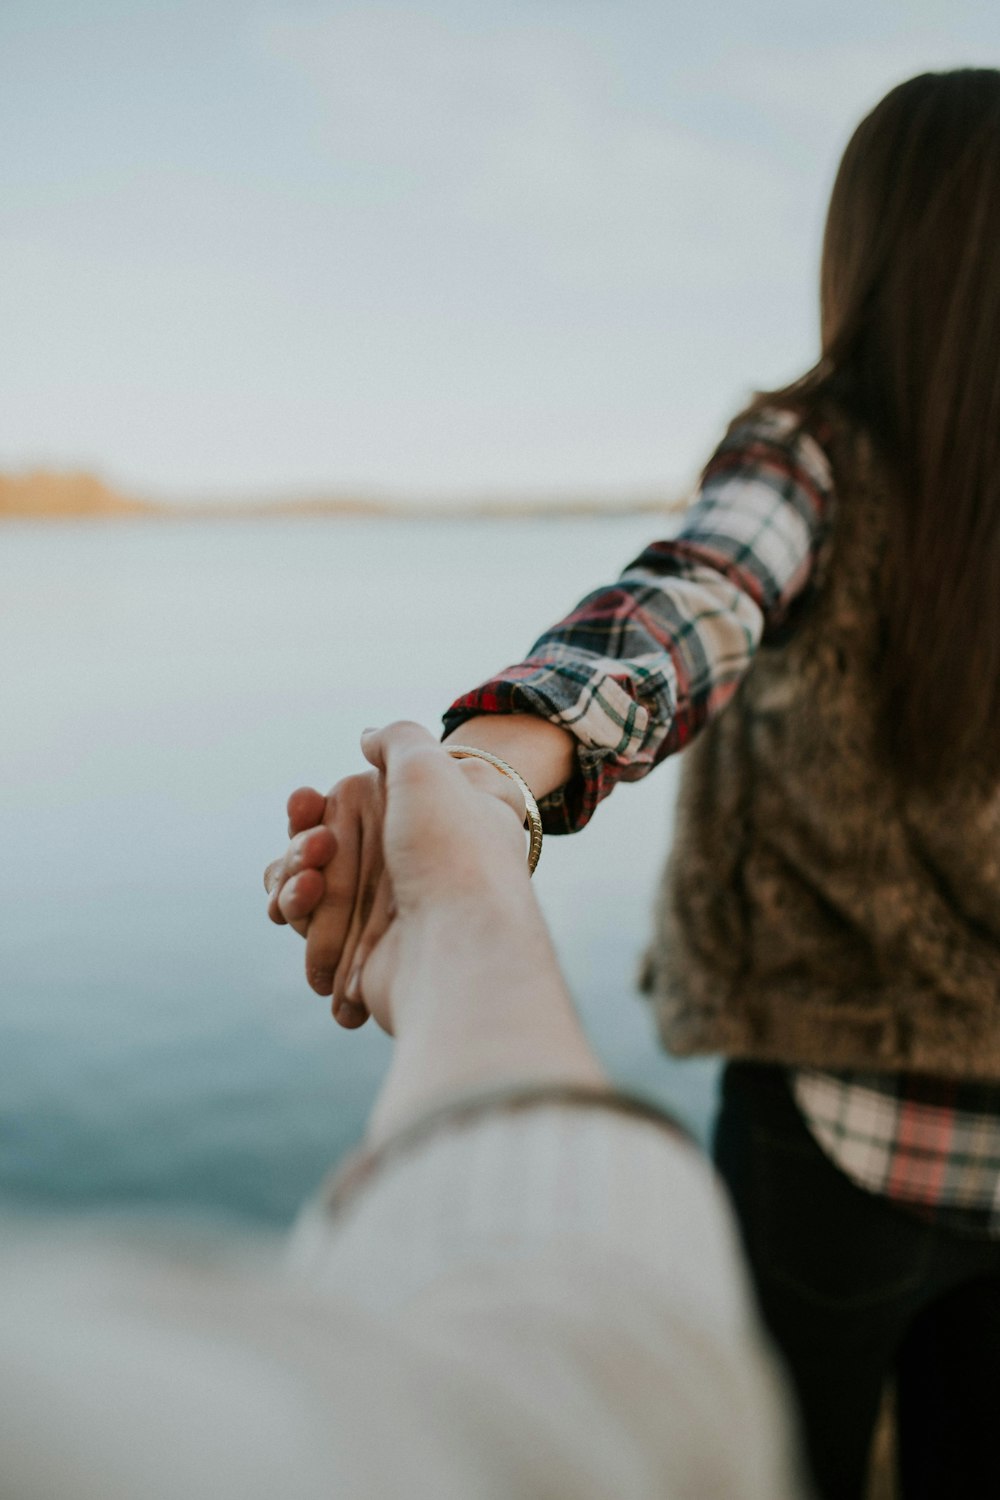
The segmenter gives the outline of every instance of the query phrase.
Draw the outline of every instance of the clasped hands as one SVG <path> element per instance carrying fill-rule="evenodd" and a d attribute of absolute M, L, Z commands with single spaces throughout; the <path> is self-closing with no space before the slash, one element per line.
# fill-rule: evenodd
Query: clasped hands
<path fill-rule="evenodd" d="M 299 788 L 287 799 L 289 848 L 264 871 L 269 916 L 276 923 L 289 925 L 305 939 L 305 974 L 316 993 L 331 997 L 332 1016 L 347 1029 L 363 1025 L 371 1013 L 384 1029 L 393 1031 L 394 978 L 400 962 L 399 924 L 435 909 L 443 911 L 501 896 L 502 889 L 526 883 L 523 797 L 513 782 L 480 759 L 453 759 L 427 731 L 415 724 L 399 723 L 362 735 L 361 748 L 372 769 L 340 780 L 326 797 L 313 788 Z"/>

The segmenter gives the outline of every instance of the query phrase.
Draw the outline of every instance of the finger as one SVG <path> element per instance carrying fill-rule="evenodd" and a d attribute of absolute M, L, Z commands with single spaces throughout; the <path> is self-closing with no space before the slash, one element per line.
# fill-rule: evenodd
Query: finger
<path fill-rule="evenodd" d="M 353 1005 L 342 1001 L 332 1012 L 334 1018 L 338 1025 L 345 1029 L 359 1029 L 369 1020 L 370 1014 L 363 1005 Z"/>
<path fill-rule="evenodd" d="M 364 938 L 380 887 L 384 870 L 382 859 L 382 816 L 371 817 L 373 809 L 369 806 L 368 813 L 359 823 L 360 843 L 355 899 L 340 961 L 335 974 L 332 996 L 335 1011 L 341 1002 L 363 1004 L 360 981 L 361 971 L 368 951 L 364 945 Z"/>
<path fill-rule="evenodd" d="M 361 966 L 363 962 L 356 947 L 350 959 L 351 971 L 345 986 L 335 985 L 331 1003 L 331 1013 L 336 1022 L 346 1029 L 357 1029 L 368 1019 L 370 1012 L 362 994 L 361 975 Z"/>
<path fill-rule="evenodd" d="M 436 751 L 440 754 L 440 744 L 425 727 L 411 721 L 399 721 L 382 728 L 366 729 L 361 736 L 361 749 L 366 759 L 380 771 L 389 774 L 391 769 L 416 756 L 422 755 L 429 751 Z"/>
<path fill-rule="evenodd" d="M 396 913 L 391 881 L 388 871 L 383 866 L 359 944 L 361 965 L 384 935 Z"/>
<path fill-rule="evenodd" d="M 333 996 L 335 978 L 344 953 L 355 905 L 361 850 L 361 837 L 357 812 L 348 808 L 337 820 L 336 855 L 325 867 L 324 891 L 312 914 L 308 929 L 305 964 L 307 982 L 317 994 Z"/>
<path fill-rule="evenodd" d="M 322 870 L 305 869 L 285 882 L 276 897 L 278 910 L 286 922 L 295 926 L 305 923 L 322 899 L 325 887 L 325 880 Z"/>
<path fill-rule="evenodd" d="M 407 829 L 406 842 L 412 847 L 430 848 L 441 832 L 437 825 L 442 813 L 453 813 L 453 803 L 463 801 L 468 794 L 458 764 L 422 726 L 408 721 L 400 721 L 381 729 L 366 732 L 362 738 L 362 750 L 366 758 L 382 773 L 381 781 L 391 809 L 394 805 L 404 816 Z"/>
<path fill-rule="evenodd" d="M 320 868 L 332 857 L 333 847 L 331 831 L 322 826 L 307 830 L 291 840 L 282 856 L 269 864 L 264 870 L 264 886 L 270 895 L 276 894 L 277 888 L 288 878 L 302 868 Z"/>
<path fill-rule="evenodd" d="M 281 896 L 287 882 L 301 872 L 321 870 L 333 857 L 337 845 L 331 829 L 322 826 L 306 830 L 292 839 L 284 856 L 267 867 L 264 878 L 270 897 L 268 913 L 272 920 L 280 924 L 291 919 L 291 915 L 282 902 Z M 322 895 L 322 878 L 318 884 L 313 881 L 305 882 L 301 888 L 300 901 L 312 898 L 312 906 L 306 909 L 300 905 L 294 914 L 297 919 L 307 915 Z"/>
<path fill-rule="evenodd" d="M 345 1029 L 357 1029 L 364 1025 L 369 1019 L 369 1012 L 363 1003 L 353 1003 L 342 999 L 333 1001 L 331 1008 L 331 1012 L 336 1022 Z"/>
<path fill-rule="evenodd" d="M 422 783 L 423 799 L 444 798 L 455 791 L 458 775 L 465 775 L 481 790 L 487 790 L 499 800 L 507 803 L 523 823 L 526 817 L 524 796 L 514 779 L 482 758 L 472 756 L 456 759 L 423 726 L 407 721 L 400 721 L 381 729 L 367 730 L 362 734 L 361 749 L 367 760 L 385 774 L 390 791 L 405 778 L 416 788 L 416 778 Z"/>
<path fill-rule="evenodd" d="M 326 808 L 326 799 L 322 793 L 311 787 L 301 787 L 292 792 L 287 800 L 288 832 L 290 837 L 305 830 L 316 826 L 322 822 Z"/>
<path fill-rule="evenodd" d="M 395 914 L 391 884 L 388 874 L 383 867 L 372 899 L 359 901 L 359 924 L 361 929 L 350 956 L 350 966 L 343 983 L 342 992 L 339 983 L 334 989 L 334 1016 L 339 1020 L 338 1008 L 342 1006 L 349 1008 L 359 1006 L 367 1011 L 365 988 L 366 965 L 370 956 L 384 937 Z"/>

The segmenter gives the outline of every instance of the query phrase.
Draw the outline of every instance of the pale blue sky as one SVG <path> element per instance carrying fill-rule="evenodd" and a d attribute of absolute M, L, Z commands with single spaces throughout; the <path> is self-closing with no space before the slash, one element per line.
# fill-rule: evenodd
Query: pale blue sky
<path fill-rule="evenodd" d="M 0 466 L 90 466 L 129 488 L 184 497 L 276 490 L 355 488 L 413 493 L 671 490 L 689 480 L 732 409 L 751 388 L 788 379 L 815 355 L 815 281 L 822 218 L 836 160 L 855 122 L 895 81 L 926 68 L 1000 64 L 1000 14 L 983 0 L 844 0 L 836 5 L 755 0 L 652 4 L 644 0 L 430 0 L 426 3 L 235 4 L 235 0 L 2 0 L 0 29 Z"/>

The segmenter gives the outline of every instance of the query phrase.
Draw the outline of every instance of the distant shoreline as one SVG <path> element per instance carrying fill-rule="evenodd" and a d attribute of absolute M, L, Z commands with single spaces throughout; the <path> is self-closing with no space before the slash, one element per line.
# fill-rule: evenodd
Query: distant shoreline
<path fill-rule="evenodd" d="M 0 475 L 0 520 L 59 522 L 139 520 L 152 521 L 238 521 L 317 519 L 521 519 L 531 517 L 563 519 L 669 513 L 682 508 L 683 500 L 675 496 L 644 495 L 614 499 L 606 495 L 563 499 L 525 496 L 470 496 L 468 500 L 407 500 L 391 497 L 314 496 L 195 502 L 152 501 L 123 496 L 92 474 L 37 471 L 21 475 Z"/>

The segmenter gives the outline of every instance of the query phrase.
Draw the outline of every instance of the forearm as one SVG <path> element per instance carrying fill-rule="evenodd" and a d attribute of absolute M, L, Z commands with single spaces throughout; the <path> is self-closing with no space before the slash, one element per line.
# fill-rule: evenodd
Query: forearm
<path fill-rule="evenodd" d="M 553 1082 L 594 1087 L 607 1080 L 586 1039 L 561 976 L 547 931 L 532 895 L 526 890 L 496 897 L 503 910 L 478 902 L 466 912 L 445 910 L 403 939 L 393 1004 L 396 1044 L 393 1060 L 369 1124 L 369 1142 L 375 1145 L 430 1111 L 458 1097 L 512 1084 Z M 499 922 L 517 936 L 499 958 L 495 934 Z"/>
<path fill-rule="evenodd" d="M 612 585 L 595 590 L 535 642 L 525 659 L 459 697 L 444 716 L 450 737 L 467 738 L 519 765 L 538 797 L 547 832 L 577 832 L 618 782 L 639 780 L 664 758 L 683 748 L 730 700 L 767 630 L 782 627 L 811 578 L 833 495 L 827 456 L 790 413 L 771 413 L 730 433 L 705 471 L 702 488 L 678 527 L 667 539 L 651 544 Z M 533 724 L 531 744 L 520 744 L 516 725 Z M 541 725 L 555 732 L 550 744 L 541 739 Z"/>
<path fill-rule="evenodd" d="M 536 799 L 541 800 L 568 782 L 575 770 L 576 740 L 570 732 L 547 720 L 531 714 L 490 714 L 469 719 L 444 739 L 443 744 L 468 744 L 491 752 L 509 763 L 526 781 Z"/>

